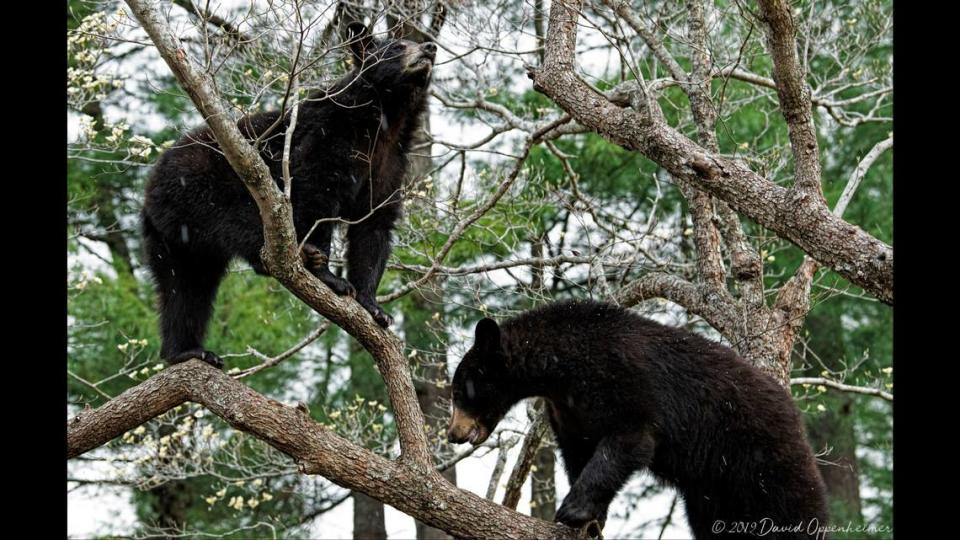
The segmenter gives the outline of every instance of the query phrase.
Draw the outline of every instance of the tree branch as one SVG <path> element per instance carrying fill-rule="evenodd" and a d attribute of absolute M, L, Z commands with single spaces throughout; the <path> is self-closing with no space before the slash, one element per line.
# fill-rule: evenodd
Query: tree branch
<path fill-rule="evenodd" d="M 773 63 L 773 77 L 776 84 L 781 110 L 787 124 L 796 168 L 795 188 L 822 201 L 821 174 L 818 145 L 811 110 L 810 89 L 805 80 L 804 71 L 798 59 L 794 25 L 790 7 L 785 0 L 760 0 L 760 17 L 767 27 L 767 41 Z"/>
<path fill-rule="evenodd" d="M 545 416 L 543 400 L 538 400 L 535 410 L 535 417 L 521 446 L 520 454 L 508 480 L 502 504 L 507 508 L 515 509 L 520 499 L 522 487 L 534 461 L 535 456 L 548 427 Z"/>
<path fill-rule="evenodd" d="M 603 0 L 604 4 L 613 9 L 643 40 L 659 61 L 665 66 L 672 77 L 678 81 L 685 81 L 687 77 L 685 71 L 676 60 L 666 49 L 657 37 L 636 15 L 632 10 L 629 2 L 622 0 Z"/>
<path fill-rule="evenodd" d="M 230 37 L 240 42 L 248 42 L 252 40 L 245 35 L 233 24 L 219 16 L 205 9 L 198 7 L 190 0 L 172 0 L 173 3 L 183 8 L 189 13 L 211 25 L 221 29 Z"/>
<path fill-rule="evenodd" d="M 431 525 L 461 537 L 480 538 L 578 538 L 576 530 L 519 514 L 469 492 L 460 490 L 446 481 L 433 467 L 424 468 L 403 460 L 391 461 L 350 442 L 312 420 L 303 409 L 288 406 L 260 394 L 220 371 L 198 360 L 192 360 L 168 368 L 96 409 L 85 410 L 67 423 L 67 457 L 72 458 L 100 445 L 188 400 L 202 405 L 240 431 L 247 432 L 293 458 L 303 474 L 321 474 L 344 488 L 363 492 Z"/>
<path fill-rule="evenodd" d="M 876 388 L 865 387 L 849 385 L 828 379 L 815 377 L 808 377 L 804 378 L 794 378 L 790 379 L 790 385 L 821 385 L 844 392 L 855 393 L 880 397 L 888 401 L 893 402 L 893 394 Z"/>
<path fill-rule="evenodd" d="M 573 72 L 577 24 L 581 0 L 558 0 L 552 4 L 544 65 L 530 71 L 535 89 L 547 95 L 580 123 L 595 129 L 606 138 L 628 149 L 638 151 L 669 171 L 673 176 L 690 182 L 730 204 L 734 209 L 793 243 L 820 262 L 889 304 L 893 304 L 893 248 L 832 214 L 819 197 L 800 192 L 794 192 L 768 181 L 737 160 L 731 160 L 704 149 L 665 123 L 658 114 L 640 112 L 615 106 Z M 651 101 L 649 109 L 656 109 L 657 105 Z"/>
<path fill-rule="evenodd" d="M 881 141 L 874 146 L 860 162 L 855 169 L 837 202 L 833 210 L 834 215 L 841 217 L 865 174 L 882 153 L 893 147 L 893 136 L 891 135 L 886 139 Z"/>
<path fill-rule="evenodd" d="M 708 290 L 706 295 L 702 288 L 675 275 L 659 272 L 653 272 L 644 275 L 619 290 L 615 296 L 615 301 L 620 305 L 628 307 L 647 299 L 656 298 L 664 298 L 681 306 L 691 313 L 701 317 L 714 328 L 725 335 L 737 335 L 735 314 L 739 311 L 732 300 L 710 294 L 714 291 Z"/>
<path fill-rule="evenodd" d="M 704 19 L 704 8 L 702 0 L 688 0 L 687 7 L 689 14 L 688 32 L 691 43 L 692 71 L 686 76 L 688 84 L 682 86 L 690 101 L 692 114 L 697 128 L 697 139 L 700 145 L 714 153 L 719 151 L 715 132 L 716 112 L 710 91 L 710 60 L 706 43 L 706 25 Z M 714 294 L 733 301 L 726 286 L 727 273 L 723 264 L 719 232 L 716 224 L 713 198 L 707 193 L 684 181 L 680 187 L 690 203 L 694 226 L 694 239 L 697 250 L 697 263 L 700 280 L 704 286 L 709 287 Z"/>

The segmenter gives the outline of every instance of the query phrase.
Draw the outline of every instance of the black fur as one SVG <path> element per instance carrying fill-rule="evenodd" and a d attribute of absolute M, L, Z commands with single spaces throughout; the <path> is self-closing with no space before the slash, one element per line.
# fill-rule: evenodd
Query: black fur
<path fill-rule="evenodd" d="M 557 512 L 556 520 L 577 527 L 594 520 L 604 521 L 611 500 L 635 471 L 648 469 L 659 479 L 675 486 L 684 499 L 692 533 L 698 538 L 755 538 L 763 526 L 800 527 L 802 532 L 769 534 L 768 538 L 814 538 L 806 533 L 827 524 L 825 490 L 804 432 L 800 414 L 787 391 L 730 349 L 685 330 L 664 326 L 612 305 L 590 302 L 561 302 L 530 311 L 500 325 L 486 318 L 477 325 L 475 343 L 458 367 L 453 380 L 454 413 L 479 421 L 480 427 L 469 436 L 451 427 L 451 441 L 481 443 L 514 404 L 526 397 L 541 396 L 547 399 L 549 416 L 572 488 Z M 722 535 L 711 529 L 721 519 L 727 528 Z M 743 522 L 748 534 L 729 534 Z"/>
<path fill-rule="evenodd" d="M 360 23 L 350 25 L 355 69 L 327 90 L 316 92 L 301 104 L 291 149 L 292 199 L 297 240 L 301 242 L 318 220 L 338 217 L 355 223 L 348 228 L 347 280 L 335 276 L 327 267 L 334 222 L 327 221 L 317 226 L 304 249 L 304 260 L 311 271 L 338 294 L 355 296 L 379 324 L 387 327 L 392 321 L 374 299 L 389 254 L 391 229 L 401 213 L 401 190 L 410 143 L 425 105 L 436 46 L 400 40 L 375 40 Z M 161 310 L 162 357 L 174 363 L 198 356 L 219 367 L 223 363 L 202 345 L 216 290 L 231 258 L 245 258 L 259 274 L 268 274 L 259 256 L 264 240 L 256 203 L 220 151 L 209 129 L 204 126 L 186 135 L 158 159 L 147 186 L 142 222 L 147 261 L 157 284 Z M 288 119 L 286 115 L 271 129 L 281 114 L 275 111 L 253 115 L 238 122 L 241 130 L 250 140 L 264 136 L 261 153 L 278 185 L 282 187 L 281 159 Z"/>

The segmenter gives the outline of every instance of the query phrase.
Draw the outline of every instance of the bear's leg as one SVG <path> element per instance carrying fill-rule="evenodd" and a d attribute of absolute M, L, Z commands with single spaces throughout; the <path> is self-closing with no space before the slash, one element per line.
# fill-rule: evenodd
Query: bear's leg
<path fill-rule="evenodd" d="M 386 327 L 392 324 L 392 318 L 376 303 L 376 291 L 385 268 L 390 251 L 390 227 L 377 223 L 375 219 L 373 223 L 363 222 L 350 226 L 348 233 L 348 278 L 357 290 L 357 300 L 372 316 L 380 326 Z"/>
<path fill-rule="evenodd" d="M 617 493 L 636 470 L 649 466 L 652 460 L 655 445 L 652 436 L 646 433 L 631 433 L 608 436 L 600 440 L 595 451 L 582 470 L 556 513 L 555 520 L 572 527 L 579 528 L 596 519 L 602 526 L 606 519 L 608 507 Z"/>
<path fill-rule="evenodd" d="M 145 244 L 148 260 L 157 288 L 160 307 L 161 357 L 173 365 L 196 357 L 218 368 L 223 368 L 223 361 L 215 354 L 202 347 L 208 321 L 212 313 L 214 299 L 221 279 L 226 270 L 227 261 L 219 257 L 205 257 L 168 250 L 165 243 L 155 238 L 147 237 Z"/>
<path fill-rule="evenodd" d="M 569 435 L 558 431 L 557 427 L 553 427 L 557 440 L 557 445 L 560 450 L 570 486 L 574 485 L 594 453 L 597 445 L 597 440 L 585 439 L 577 434 Z"/>

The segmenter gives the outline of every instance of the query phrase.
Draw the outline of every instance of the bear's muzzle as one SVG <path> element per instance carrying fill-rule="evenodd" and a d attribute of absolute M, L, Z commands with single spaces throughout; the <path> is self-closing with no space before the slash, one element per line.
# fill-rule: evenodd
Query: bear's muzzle
<path fill-rule="evenodd" d="M 485 427 L 480 421 L 462 410 L 454 406 L 452 415 L 448 430 L 448 442 L 456 444 L 469 442 L 475 446 L 483 443 L 490 436 L 490 430 Z"/>

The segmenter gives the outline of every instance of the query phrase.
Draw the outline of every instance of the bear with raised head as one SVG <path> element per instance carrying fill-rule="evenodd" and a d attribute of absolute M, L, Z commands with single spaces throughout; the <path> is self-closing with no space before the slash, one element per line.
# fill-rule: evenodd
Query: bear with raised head
<path fill-rule="evenodd" d="M 549 419 L 572 487 L 556 513 L 556 521 L 578 528 L 595 520 L 603 525 L 611 501 L 635 471 L 649 470 L 657 479 L 676 487 L 685 502 L 690 527 L 696 538 L 755 538 L 761 536 L 772 538 L 816 538 L 816 530 L 827 525 L 825 490 L 798 411 L 789 393 L 771 378 L 739 357 L 733 350 L 688 331 L 661 325 L 618 306 L 588 301 L 566 301 L 531 310 L 501 324 L 485 318 L 476 325 L 474 344 L 457 367 L 453 380 L 453 410 L 447 438 L 454 443 L 482 444 L 513 405 L 526 397 L 545 397 Z"/>
<path fill-rule="evenodd" d="M 293 216 L 298 242 L 305 241 L 302 255 L 309 270 L 337 294 L 353 296 L 382 327 L 393 321 L 376 301 L 376 292 L 390 252 L 390 233 L 401 212 L 401 191 L 410 146 L 426 101 L 437 46 L 432 43 L 375 39 L 361 23 L 348 26 L 354 69 L 329 88 L 315 92 L 301 103 L 291 146 L 290 164 Z M 222 154 L 211 131 L 204 126 L 185 135 L 158 159 L 147 184 L 142 224 L 147 263 L 153 275 L 159 295 L 162 344 L 161 356 L 171 364 L 198 357 L 216 366 L 224 365 L 218 356 L 202 347 L 216 292 L 230 260 L 237 256 L 247 261 L 258 274 L 268 274 L 259 255 L 264 242 L 261 219 L 254 200 Z M 274 111 L 247 116 L 237 124 L 248 140 L 260 140 L 260 152 L 277 184 L 283 189 L 281 165 L 289 114 Z M 335 275 L 328 268 L 332 230 L 338 219 L 349 223 L 346 280 Z"/>

